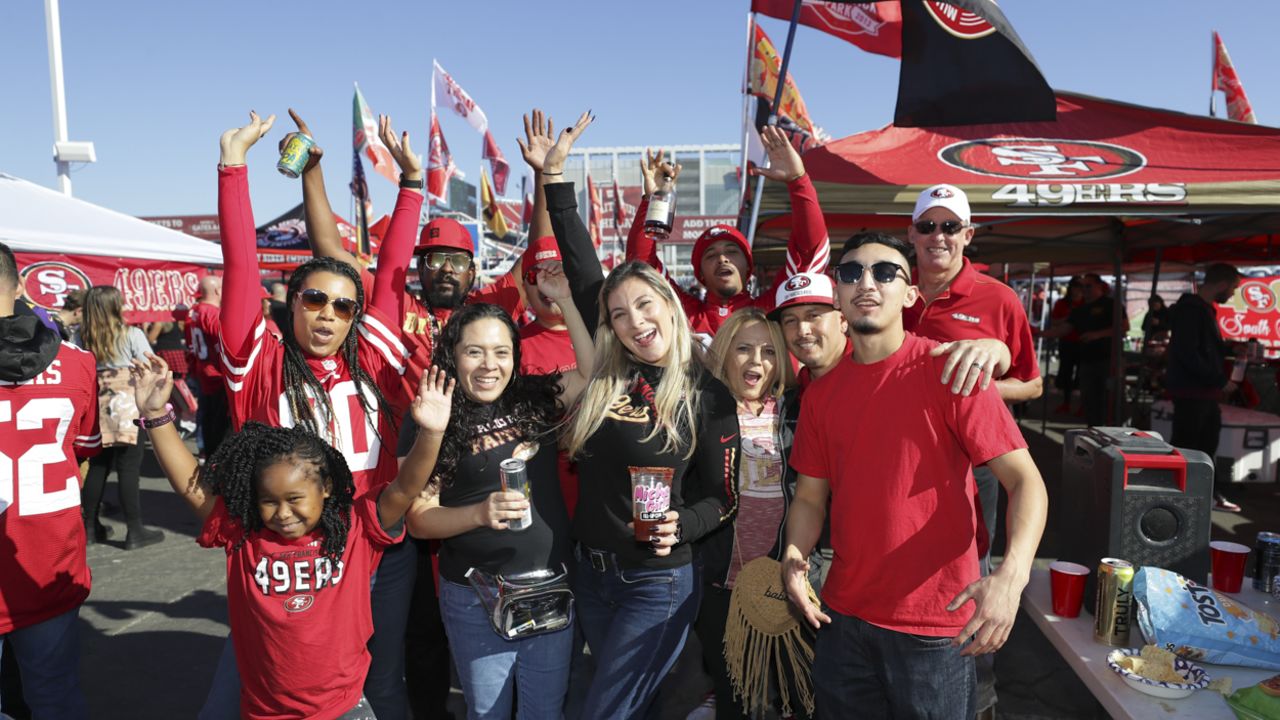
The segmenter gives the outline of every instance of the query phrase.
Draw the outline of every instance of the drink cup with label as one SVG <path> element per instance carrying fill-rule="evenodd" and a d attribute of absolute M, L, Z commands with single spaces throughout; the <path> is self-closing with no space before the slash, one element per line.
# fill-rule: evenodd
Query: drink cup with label
<path fill-rule="evenodd" d="M 309 158 L 311 150 L 315 143 L 311 137 L 299 132 L 293 135 L 284 147 L 276 168 L 283 174 L 291 178 L 296 178 L 300 176 Z"/>
<path fill-rule="evenodd" d="M 502 488 L 503 492 L 518 492 L 528 501 L 531 497 L 525 460 L 512 458 L 501 462 L 499 466 Z M 515 531 L 522 531 L 531 527 L 533 520 L 531 503 L 524 511 L 522 517 L 514 520 L 508 520 L 508 530 Z"/>
<path fill-rule="evenodd" d="M 674 469 L 664 467 L 637 467 L 631 466 L 630 473 L 633 505 L 634 537 L 637 542 L 649 543 L 655 526 L 664 522 L 671 505 L 671 491 Z"/>

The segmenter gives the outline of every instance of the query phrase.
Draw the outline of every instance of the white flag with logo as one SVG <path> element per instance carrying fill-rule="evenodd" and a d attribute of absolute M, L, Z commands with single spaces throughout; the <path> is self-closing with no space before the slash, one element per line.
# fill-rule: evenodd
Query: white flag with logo
<path fill-rule="evenodd" d="M 487 118 L 482 110 L 474 101 L 437 62 L 433 61 L 434 66 L 433 77 L 433 104 L 438 101 L 451 109 L 470 124 L 476 131 L 482 134 L 488 130 Z"/>

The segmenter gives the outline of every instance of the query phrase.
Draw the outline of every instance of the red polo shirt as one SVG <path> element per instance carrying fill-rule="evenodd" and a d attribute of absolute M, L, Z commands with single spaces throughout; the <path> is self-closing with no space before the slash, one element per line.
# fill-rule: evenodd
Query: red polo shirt
<path fill-rule="evenodd" d="M 1002 282 L 980 273 L 972 267 L 969 260 L 965 258 L 961 269 L 948 288 L 930 303 L 918 302 L 903 310 L 904 328 L 909 332 L 941 342 L 968 339 L 996 338 L 1007 344 L 1011 357 L 1011 365 L 1004 378 L 1028 381 L 1041 377 L 1030 327 L 1025 311 L 1015 292 Z"/>

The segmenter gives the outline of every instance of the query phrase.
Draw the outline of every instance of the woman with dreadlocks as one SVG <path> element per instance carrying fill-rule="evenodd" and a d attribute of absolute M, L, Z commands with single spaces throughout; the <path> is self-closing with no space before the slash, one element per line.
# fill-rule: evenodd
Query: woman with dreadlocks
<path fill-rule="evenodd" d="M 381 303 L 397 302 L 392 271 L 378 272 L 373 291 L 375 302 L 367 302 L 357 271 L 342 261 L 319 257 L 303 264 L 291 274 L 286 297 L 290 320 L 279 340 L 266 333 L 260 300 L 255 231 L 244 164 L 247 152 L 272 126 L 274 115 L 264 120 L 252 112 L 248 125 L 222 133 L 219 173 L 219 211 L 224 261 L 221 352 L 233 427 L 238 429 L 251 419 L 282 428 L 298 425 L 321 437 L 343 456 L 351 470 L 358 494 L 391 481 L 397 470 L 394 441 L 409 398 L 403 384 L 408 355 Z M 234 705 L 226 701 L 236 696 L 235 654 L 226 649 L 201 718 L 236 718 Z M 375 644 L 375 666 L 396 664 L 379 662 L 379 644 Z M 373 604 L 380 603 L 379 585 L 375 580 Z M 375 704 L 380 693 L 371 688 L 368 694 Z"/>
<path fill-rule="evenodd" d="M 250 421 L 222 444 L 202 469 L 173 426 L 174 412 L 167 404 L 173 384 L 172 374 L 161 358 L 151 354 L 133 364 L 136 402 L 159 462 L 173 488 L 204 522 L 199 544 L 224 549 L 227 555 L 227 595 L 232 637 L 243 680 L 238 709 L 244 718 L 336 718 L 340 720 L 370 720 L 375 717 L 361 694 L 369 664 L 368 641 L 372 633 L 369 581 L 383 549 L 402 537 L 404 513 L 427 484 L 426 474 L 399 474 L 393 482 L 361 491 L 341 452 L 300 424 L 285 429 Z M 455 383 L 439 371 L 423 376 L 411 415 L 425 433 L 444 431 Z"/>

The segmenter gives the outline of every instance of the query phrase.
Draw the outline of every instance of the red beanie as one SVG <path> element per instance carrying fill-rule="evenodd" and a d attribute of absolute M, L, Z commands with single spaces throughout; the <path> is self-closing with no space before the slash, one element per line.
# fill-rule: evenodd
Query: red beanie
<path fill-rule="evenodd" d="M 461 250 L 474 255 L 474 247 L 471 235 L 463 225 L 450 218 L 441 217 L 432 219 L 423 229 L 415 249 L 415 253 L 437 248 L 444 249 Z"/>
<path fill-rule="evenodd" d="M 736 243 L 745 255 L 747 262 L 747 277 L 742 278 L 744 285 L 748 280 L 753 268 L 752 252 L 744 236 L 736 228 L 726 225 L 715 225 L 702 233 L 695 242 L 691 257 L 694 268 L 694 274 L 699 283 L 706 284 L 703 279 L 701 266 L 703 255 L 711 244 L 723 240 L 730 240 Z"/>

